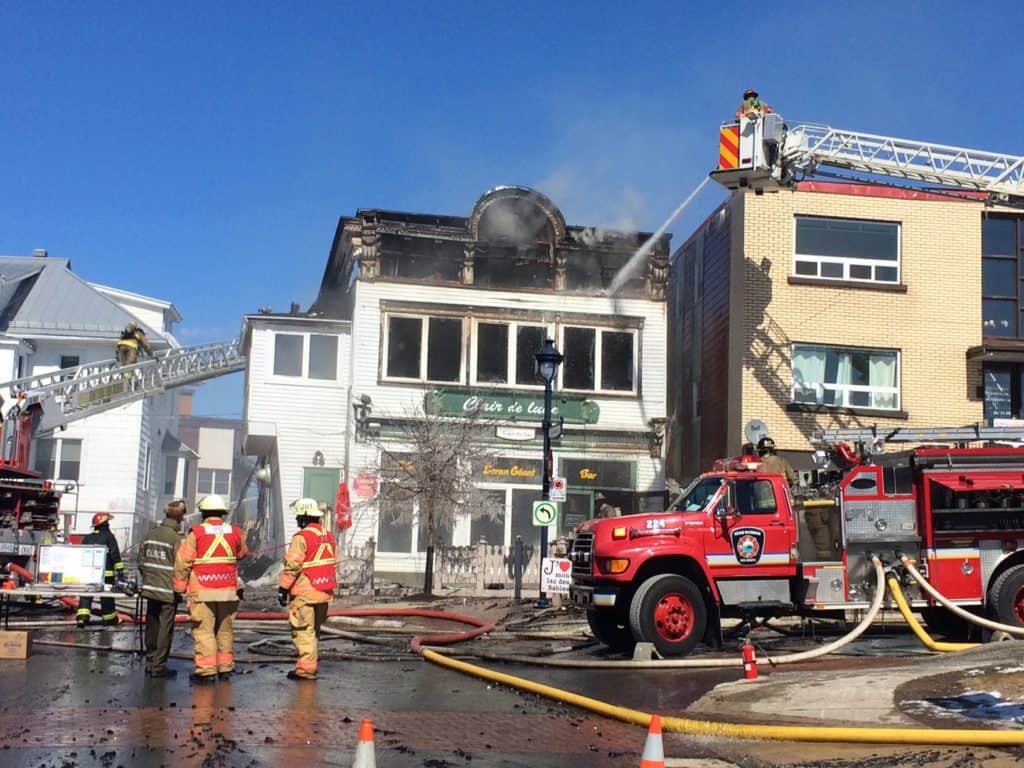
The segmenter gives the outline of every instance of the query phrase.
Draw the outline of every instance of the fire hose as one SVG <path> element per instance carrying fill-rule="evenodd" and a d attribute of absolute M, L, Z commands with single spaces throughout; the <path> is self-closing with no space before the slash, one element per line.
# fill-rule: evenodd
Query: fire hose
<path fill-rule="evenodd" d="M 1024 626 L 1017 626 L 1000 623 L 975 614 L 960 607 L 941 594 L 915 567 L 912 560 L 904 554 L 901 559 L 902 563 L 910 574 L 927 593 L 943 606 L 956 615 L 970 622 L 994 631 L 1000 631 L 1015 635 L 1024 635 Z"/>
<path fill-rule="evenodd" d="M 475 651 L 472 655 L 481 658 L 538 666 L 593 669 L 657 669 L 742 667 L 742 659 L 734 658 L 682 659 L 668 659 L 645 661 L 624 660 L 620 661 L 540 658 L 535 656 L 511 655 Z M 884 584 L 885 580 L 882 563 L 876 556 L 872 560 L 875 569 L 876 585 L 873 601 L 859 624 L 846 635 L 827 644 L 807 651 L 765 658 L 768 663 L 775 665 L 802 662 L 832 653 L 855 640 L 863 634 L 874 620 L 882 606 L 885 592 Z M 468 655 L 456 649 L 429 648 L 436 655 Z"/>
<path fill-rule="evenodd" d="M 977 643 L 955 643 L 936 641 L 926 632 L 913 614 L 902 592 L 898 578 L 890 572 L 888 579 L 889 590 L 897 606 L 911 630 L 927 649 L 937 652 L 954 652 L 977 647 Z"/>

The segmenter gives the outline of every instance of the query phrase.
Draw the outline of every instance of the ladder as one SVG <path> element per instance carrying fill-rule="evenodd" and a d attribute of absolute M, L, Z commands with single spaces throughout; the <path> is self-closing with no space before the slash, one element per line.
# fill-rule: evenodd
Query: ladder
<path fill-rule="evenodd" d="M 810 442 L 814 444 L 832 444 L 842 441 L 846 441 L 876 446 L 889 442 L 902 443 L 927 443 L 932 442 L 955 443 L 982 442 L 1017 442 L 1024 443 L 1024 427 L 988 427 L 977 425 L 959 427 L 943 428 L 919 428 L 905 427 L 888 430 L 875 427 L 863 427 L 823 429 L 814 432 Z"/>
<path fill-rule="evenodd" d="M 41 416 L 33 421 L 33 437 L 60 428 L 74 421 L 117 408 L 176 387 L 198 383 L 209 379 L 243 370 L 247 359 L 240 353 L 240 339 L 229 341 L 173 349 L 154 358 L 128 366 L 121 365 L 115 360 L 105 360 L 14 380 L 0 385 L 0 390 L 16 399 L 14 407 L 23 412 L 34 406 L 41 408 Z"/>
<path fill-rule="evenodd" d="M 836 129 L 825 125 L 800 124 L 787 128 L 781 154 L 781 162 L 790 176 L 795 172 L 812 175 L 818 166 L 832 166 L 876 175 L 917 181 L 987 193 L 990 201 L 1021 204 L 1024 200 L 1024 157 Z"/>

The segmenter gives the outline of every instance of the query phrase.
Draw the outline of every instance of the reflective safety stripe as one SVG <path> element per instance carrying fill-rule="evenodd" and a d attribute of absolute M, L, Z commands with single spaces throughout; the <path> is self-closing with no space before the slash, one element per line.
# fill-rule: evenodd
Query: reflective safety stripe
<path fill-rule="evenodd" d="M 79 608 L 76 612 L 76 616 L 91 616 L 91 608 Z"/>
<path fill-rule="evenodd" d="M 300 670 L 305 671 L 316 672 L 318 664 L 317 661 L 306 661 L 300 659 L 296 661 L 296 668 Z"/>
<path fill-rule="evenodd" d="M 215 667 L 217 663 L 217 658 L 215 655 L 207 656 L 202 656 L 196 655 L 194 659 L 197 668 L 210 667 Z"/>
<path fill-rule="evenodd" d="M 196 558 L 194 562 L 198 564 L 207 563 L 214 563 L 235 562 L 237 559 L 230 545 L 225 538 L 224 533 L 217 533 L 205 554 Z M 217 547 L 222 547 L 226 555 L 218 557 L 213 555 Z"/>
<path fill-rule="evenodd" d="M 138 349 L 139 345 L 138 341 L 134 339 L 119 339 L 116 346 L 123 346 L 128 347 L 134 349 Z"/>
<path fill-rule="evenodd" d="M 172 571 L 174 570 L 173 566 L 169 565 L 164 565 L 152 563 L 143 563 L 138 566 L 142 569 L 148 569 L 161 570 Z"/>
<path fill-rule="evenodd" d="M 115 610 L 115 612 L 107 613 L 102 614 L 102 620 L 111 620 L 117 618 L 117 614 Z"/>
<path fill-rule="evenodd" d="M 104 575 L 108 577 L 111 577 L 115 575 L 113 570 L 104 570 Z"/>
<path fill-rule="evenodd" d="M 173 594 L 173 590 L 165 588 L 148 585 L 144 585 L 143 588 L 144 591 L 160 592 L 161 593 Z"/>
<path fill-rule="evenodd" d="M 216 661 L 218 665 L 228 664 L 233 663 L 233 652 L 221 653 L 218 652 L 216 655 Z"/>
<path fill-rule="evenodd" d="M 122 570 L 126 567 L 125 566 L 123 562 L 119 562 L 114 565 L 115 570 Z"/>

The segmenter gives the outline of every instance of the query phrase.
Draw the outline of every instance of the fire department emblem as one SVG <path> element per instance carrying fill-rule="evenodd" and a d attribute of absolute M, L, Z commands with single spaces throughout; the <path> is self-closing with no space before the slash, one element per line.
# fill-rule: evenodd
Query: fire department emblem
<path fill-rule="evenodd" d="M 739 563 L 743 565 L 752 565 L 758 563 L 763 551 L 765 534 L 762 529 L 751 527 L 741 527 L 730 532 L 735 555 Z"/>

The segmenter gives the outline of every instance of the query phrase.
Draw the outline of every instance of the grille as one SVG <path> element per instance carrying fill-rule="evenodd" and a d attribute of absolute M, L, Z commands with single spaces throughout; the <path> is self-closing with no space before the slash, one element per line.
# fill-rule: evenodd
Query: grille
<path fill-rule="evenodd" d="M 574 540 L 571 553 L 572 571 L 573 578 L 589 580 L 592 574 L 592 561 L 593 533 L 585 532 L 578 534 Z"/>

